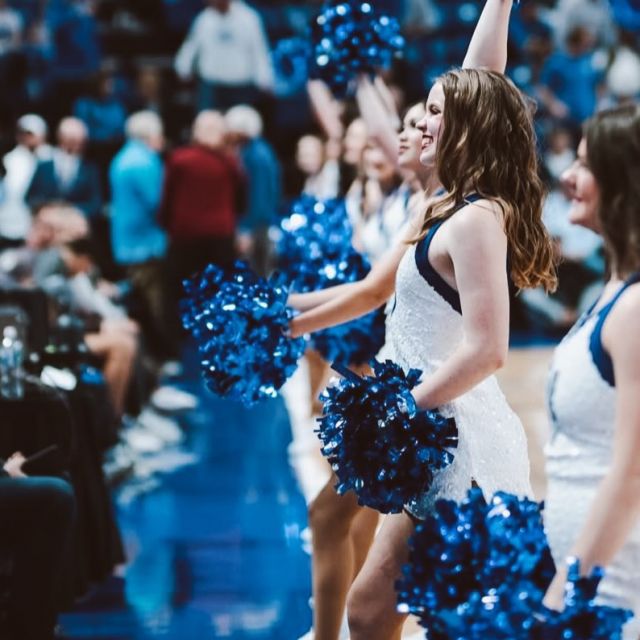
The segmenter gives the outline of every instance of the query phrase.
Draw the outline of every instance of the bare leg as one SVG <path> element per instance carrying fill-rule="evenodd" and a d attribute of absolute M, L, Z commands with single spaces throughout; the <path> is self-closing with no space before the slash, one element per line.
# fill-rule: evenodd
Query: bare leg
<path fill-rule="evenodd" d="M 325 388 L 330 377 L 333 372 L 328 364 L 317 351 L 308 348 L 305 354 L 308 362 L 311 411 L 313 415 L 322 413 L 322 404 L 318 398 L 320 394 Z"/>
<path fill-rule="evenodd" d="M 338 640 L 348 591 L 354 577 L 355 567 L 353 543 L 350 532 L 354 519 L 362 509 L 357 503 L 355 495 L 351 492 L 341 497 L 333 490 L 337 479 L 333 475 L 311 505 L 309 511 L 309 521 L 312 532 L 313 562 L 314 632 L 316 640 Z"/>
<path fill-rule="evenodd" d="M 350 531 L 353 548 L 354 568 L 354 579 L 360 571 L 363 566 L 373 541 L 378 523 L 380 514 L 376 511 L 372 509 L 362 507 L 355 517 Z"/>
<path fill-rule="evenodd" d="M 137 348 L 137 340 L 134 336 L 125 332 L 118 333 L 109 331 L 85 335 L 85 341 L 91 352 L 105 358 L 103 372 L 108 387 L 115 412 L 118 417 L 122 416 L 126 394 L 133 370 L 133 366 Z"/>
<path fill-rule="evenodd" d="M 363 567 L 356 579 L 349 593 L 347 605 L 351 640 L 399 640 L 406 616 L 398 614 L 396 610 L 396 601 L 395 583 L 401 574 L 401 568 L 408 558 L 408 539 L 414 530 L 414 524 L 407 514 L 403 513 L 386 517 L 381 530 L 375 540 Z"/>

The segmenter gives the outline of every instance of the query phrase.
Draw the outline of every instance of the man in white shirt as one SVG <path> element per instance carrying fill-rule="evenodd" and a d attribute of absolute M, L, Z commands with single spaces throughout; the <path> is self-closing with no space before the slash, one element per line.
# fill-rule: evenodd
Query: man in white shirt
<path fill-rule="evenodd" d="M 180 78 L 187 80 L 195 75 L 199 80 L 197 110 L 214 109 L 225 110 L 237 104 L 256 103 L 260 96 L 260 92 L 271 92 L 274 84 L 274 76 L 269 47 L 261 19 L 258 13 L 240 0 L 207 0 L 208 6 L 195 18 L 188 35 L 176 56 L 174 69 Z"/>
<path fill-rule="evenodd" d="M 52 154 L 52 147 L 46 144 L 47 126 L 45 122 L 40 116 L 33 114 L 28 114 L 21 117 L 17 122 L 16 147 L 4 156 L 3 161 L 6 172 L 3 184 L 3 198 L 0 204 L 0 236 L 5 246 L 24 240 L 31 226 L 31 212 L 25 200 L 26 193 L 35 172 L 38 161 L 50 159 Z"/>

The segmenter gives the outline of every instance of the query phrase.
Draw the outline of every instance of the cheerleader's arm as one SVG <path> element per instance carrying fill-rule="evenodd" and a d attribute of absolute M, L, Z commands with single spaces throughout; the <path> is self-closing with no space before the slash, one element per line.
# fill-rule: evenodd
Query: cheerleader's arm
<path fill-rule="evenodd" d="M 569 555 L 580 559 L 582 574 L 589 574 L 595 566 L 607 567 L 624 545 L 632 531 L 640 519 L 640 333 L 637 329 L 637 323 L 640 316 L 640 287 L 636 285 L 623 294 L 605 322 L 602 333 L 602 345 L 612 358 L 616 388 L 616 415 L 612 462 L 597 491 L 585 522 L 579 532 Z M 566 571 L 561 567 L 545 598 L 545 603 L 552 608 L 561 608 Z"/>
<path fill-rule="evenodd" d="M 468 48 L 463 64 L 463 68 L 475 68 L 491 70 L 504 73 L 507 62 L 507 49 L 509 22 L 513 0 L 487 0 L 480 17 Z"/>
<path fill-rule="evenodd" d="M 444 248 L 452 263 L 456 286 L 460 299 L 462 315 L 463 338 L 459 346 L 439 367 L 414 389 L 413 393 L 419 406 L 424 409 L 437 409 L 464 394 L 503 366 L 508 350 L 509 326 L 509 307 L 508 276 L 506 267 L 507 242 L 498 205 L 485 200 L 480 200 L 463 208 L 451 218 L 440 232 Z"/>
<path fill-rule="evenodd" d="M 407 249 L 408 245 L 404 242 L 400 242 L 394 249 L 389 251 L 385 257 L 378 262 L 364 279 L 356 283 L 334 288 L 340 290 L 337 295 L 323 304 L 307 311 L 292 319 L 290 326 L 290 332 L 293 337 L 299 336 L 344 323 L 367 314 L 385 304 L 394 292 L 395 286 L 395 277 L 399 264 Z"/>

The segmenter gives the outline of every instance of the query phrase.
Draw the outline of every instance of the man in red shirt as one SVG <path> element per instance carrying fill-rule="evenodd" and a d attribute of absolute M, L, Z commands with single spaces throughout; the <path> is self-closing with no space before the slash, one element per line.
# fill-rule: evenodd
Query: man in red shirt
<path fill-rule="evenodd" d="M 182 280 L 212 263 L 228 267 L 236 257 L 235 243 L 237 218 L 242 208 L 244 181 L 238 162 L 225 145 L 226 128 L 223 116 L 215 111 L 203 111 L 196 117 L 193 127 L 191 144 L 174 150 L 167 162 L 160 219 L 168 234 L 170 243 L 168 257 L 170 314 L 177 319 L 178 302 L 182 294 Z M 176 339 L 179 334 L 176 326 Z"/>

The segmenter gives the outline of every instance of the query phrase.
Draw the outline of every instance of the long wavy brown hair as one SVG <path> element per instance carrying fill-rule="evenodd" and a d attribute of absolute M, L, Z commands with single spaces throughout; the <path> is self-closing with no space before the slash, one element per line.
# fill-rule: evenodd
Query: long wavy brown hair
<path fill-rule="evenodd" d="M 509 261 L 513 283 L 520 289 L 542 286 L 549 292 L 555 289 L 557 282 L 552 242 L 542 222 L 542 208 L 545 192 L 539 174 L 531 107 L 513 83 L 501 74 L 489 71 L 467 69 L 449 71 L 439 78 L 445 98 L 441 132 L 436 155 L 436 167 L 440 181 L 448 195 L 427 207 L 421 232 L 412 242 L 419 242 L 435 222 L 448 219 L 469 193 L 476 193 L 499 204 L 503 213 L 503 223 L 508 242 Z"/>
<path fill-rule="evenodd" d="M 624 277 L 640 269 L 640 105 L 628 105 L 598 113 L 585 124 L 588 163 L 598 185 L 600 193 L 598 212 L 599 221 L 611 272 Z"/>

